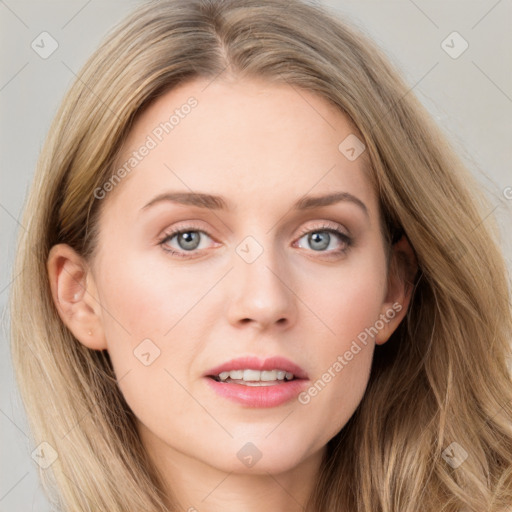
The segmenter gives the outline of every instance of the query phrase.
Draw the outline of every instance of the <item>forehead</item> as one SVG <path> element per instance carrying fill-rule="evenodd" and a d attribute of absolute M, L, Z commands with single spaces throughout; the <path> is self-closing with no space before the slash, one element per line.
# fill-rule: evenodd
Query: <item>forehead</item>
<path fill-rule="evenodd" d="M 317 94 L 286 83 L 271 83 L 258 79 L 226 81 L 199 78 L 170 90 L 155 101 L 139 116 L 122 148 L 114 170 L 124 169 L 123 176 L 108 200 L 122 194 L 125 204 L 143 206 L 151 196 L 169 190 L 197 191 L 228 196 L 233 204 L 258 200 L 261 206 L 274 204 L 310 193 L 317 194 L 341 190 L 358 195 L 371 209 L 375 207 L 375 198 L 369 182 L 367 156 L 364 149 L 358 158 L 348 158 L 345 150 L 355 148 L 356 154 L 363 148 L 360 134 L 347 117 L 331 103 Z"/>

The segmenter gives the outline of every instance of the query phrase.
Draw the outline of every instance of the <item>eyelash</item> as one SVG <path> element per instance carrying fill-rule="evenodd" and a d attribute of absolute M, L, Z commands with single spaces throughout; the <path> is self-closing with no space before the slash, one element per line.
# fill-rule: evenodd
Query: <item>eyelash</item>
<path fill-rule="evenodd" d="M 311 233 L 322 232 L 332 233 L 338 236 L 345 246 L 344 248 L 328 251 L 317 251 L 317 252 L 326 254 L 330 257 L 334 257 L 346 254 L 353 244 L 352 238 L 333 225 L 324 223 L 320 226 L 310 229 L 303 229 L 299 235 L 297 240 L 299 240 L 307 234 Z M 164 251 L 174 256 L 186 258 L 198 251 L 202 251 L 199 248 L 192 251 L 176 251 L 165 246 L 165 244 L 177 235 L 189 232 L 198 232 L 212 238 L 207 232 L 194 225 L 188 225 L 184 227 L 172 230 L 163 234 L 163 237 L 159 239 L 158 243 Z"/>

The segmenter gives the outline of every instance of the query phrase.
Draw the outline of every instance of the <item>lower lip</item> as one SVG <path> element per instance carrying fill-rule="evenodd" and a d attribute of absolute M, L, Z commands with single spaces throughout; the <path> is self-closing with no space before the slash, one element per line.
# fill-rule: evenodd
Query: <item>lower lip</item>
<path fill-rule="evenodd" d="M 249 407 L 260 408 L 267 408 L 281 405 L 295 398 L 307 385 L 308 380 L 302 379 L 297 379 L 279 384 L 267 386 L 249 386 L 233 383 L 225 383 L 219 382 L 211 378 L 206 377 L 209 386 L 218 394 L 232 401 Z"/>

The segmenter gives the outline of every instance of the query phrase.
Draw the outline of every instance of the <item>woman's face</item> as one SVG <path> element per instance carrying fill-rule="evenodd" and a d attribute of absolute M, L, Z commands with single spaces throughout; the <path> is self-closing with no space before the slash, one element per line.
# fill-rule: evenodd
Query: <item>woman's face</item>
<path fill-rule="evenodd" d="M 119 181 L 95 192 L 102 202 L 99 239 L 87 288 L 97 301 L 97 320 L 84 344 L 108 349 L 122 392 L 138 420 L 142 438 L 155 457 L 172 461 L 174 457 L 187 457 L 228 472 L 276 473 L 290 469 L 321 453 L 327 442 L 343 428 L 358 406 L 367 386 L 375 343 L 383 343 L 401 320 L 400 306 L 388 291 L 385 249 L 379 226 L 378 200 L 364 169 L 366 154 L 347 119 L 322 98 L 296 87 L 249 80 L 230 82 L 197 80 L 168 92 L 146 110 L 133 127 L 117 165 Z M 213 380 L 220 373 L 225 382 Z"/>

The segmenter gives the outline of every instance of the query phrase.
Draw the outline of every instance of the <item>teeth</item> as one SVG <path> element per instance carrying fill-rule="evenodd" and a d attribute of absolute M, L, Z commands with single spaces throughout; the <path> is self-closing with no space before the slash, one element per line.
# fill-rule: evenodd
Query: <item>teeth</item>
<path fill-rule="evenodd" d="M 292 380 L 294 377 L 293 373 L 288 372 L 281 370 L 267 370 L 263 371 L 248 369 L 243 370 L 222 371 L 217 377 L 222 381 L 226 381 L 228 378 L 232 380 L 242 380 L 246 382 L 267 382 L 279 380 L 279 381 L 288 380 Z"/>
<path fill-rule="evenodd" d="M 259 371 L 247 369 L 243 371 L 243 377 L 242 377 L 244 381 L 255 381 L 262 380 L 261 377 L 261 372 Z"/>

